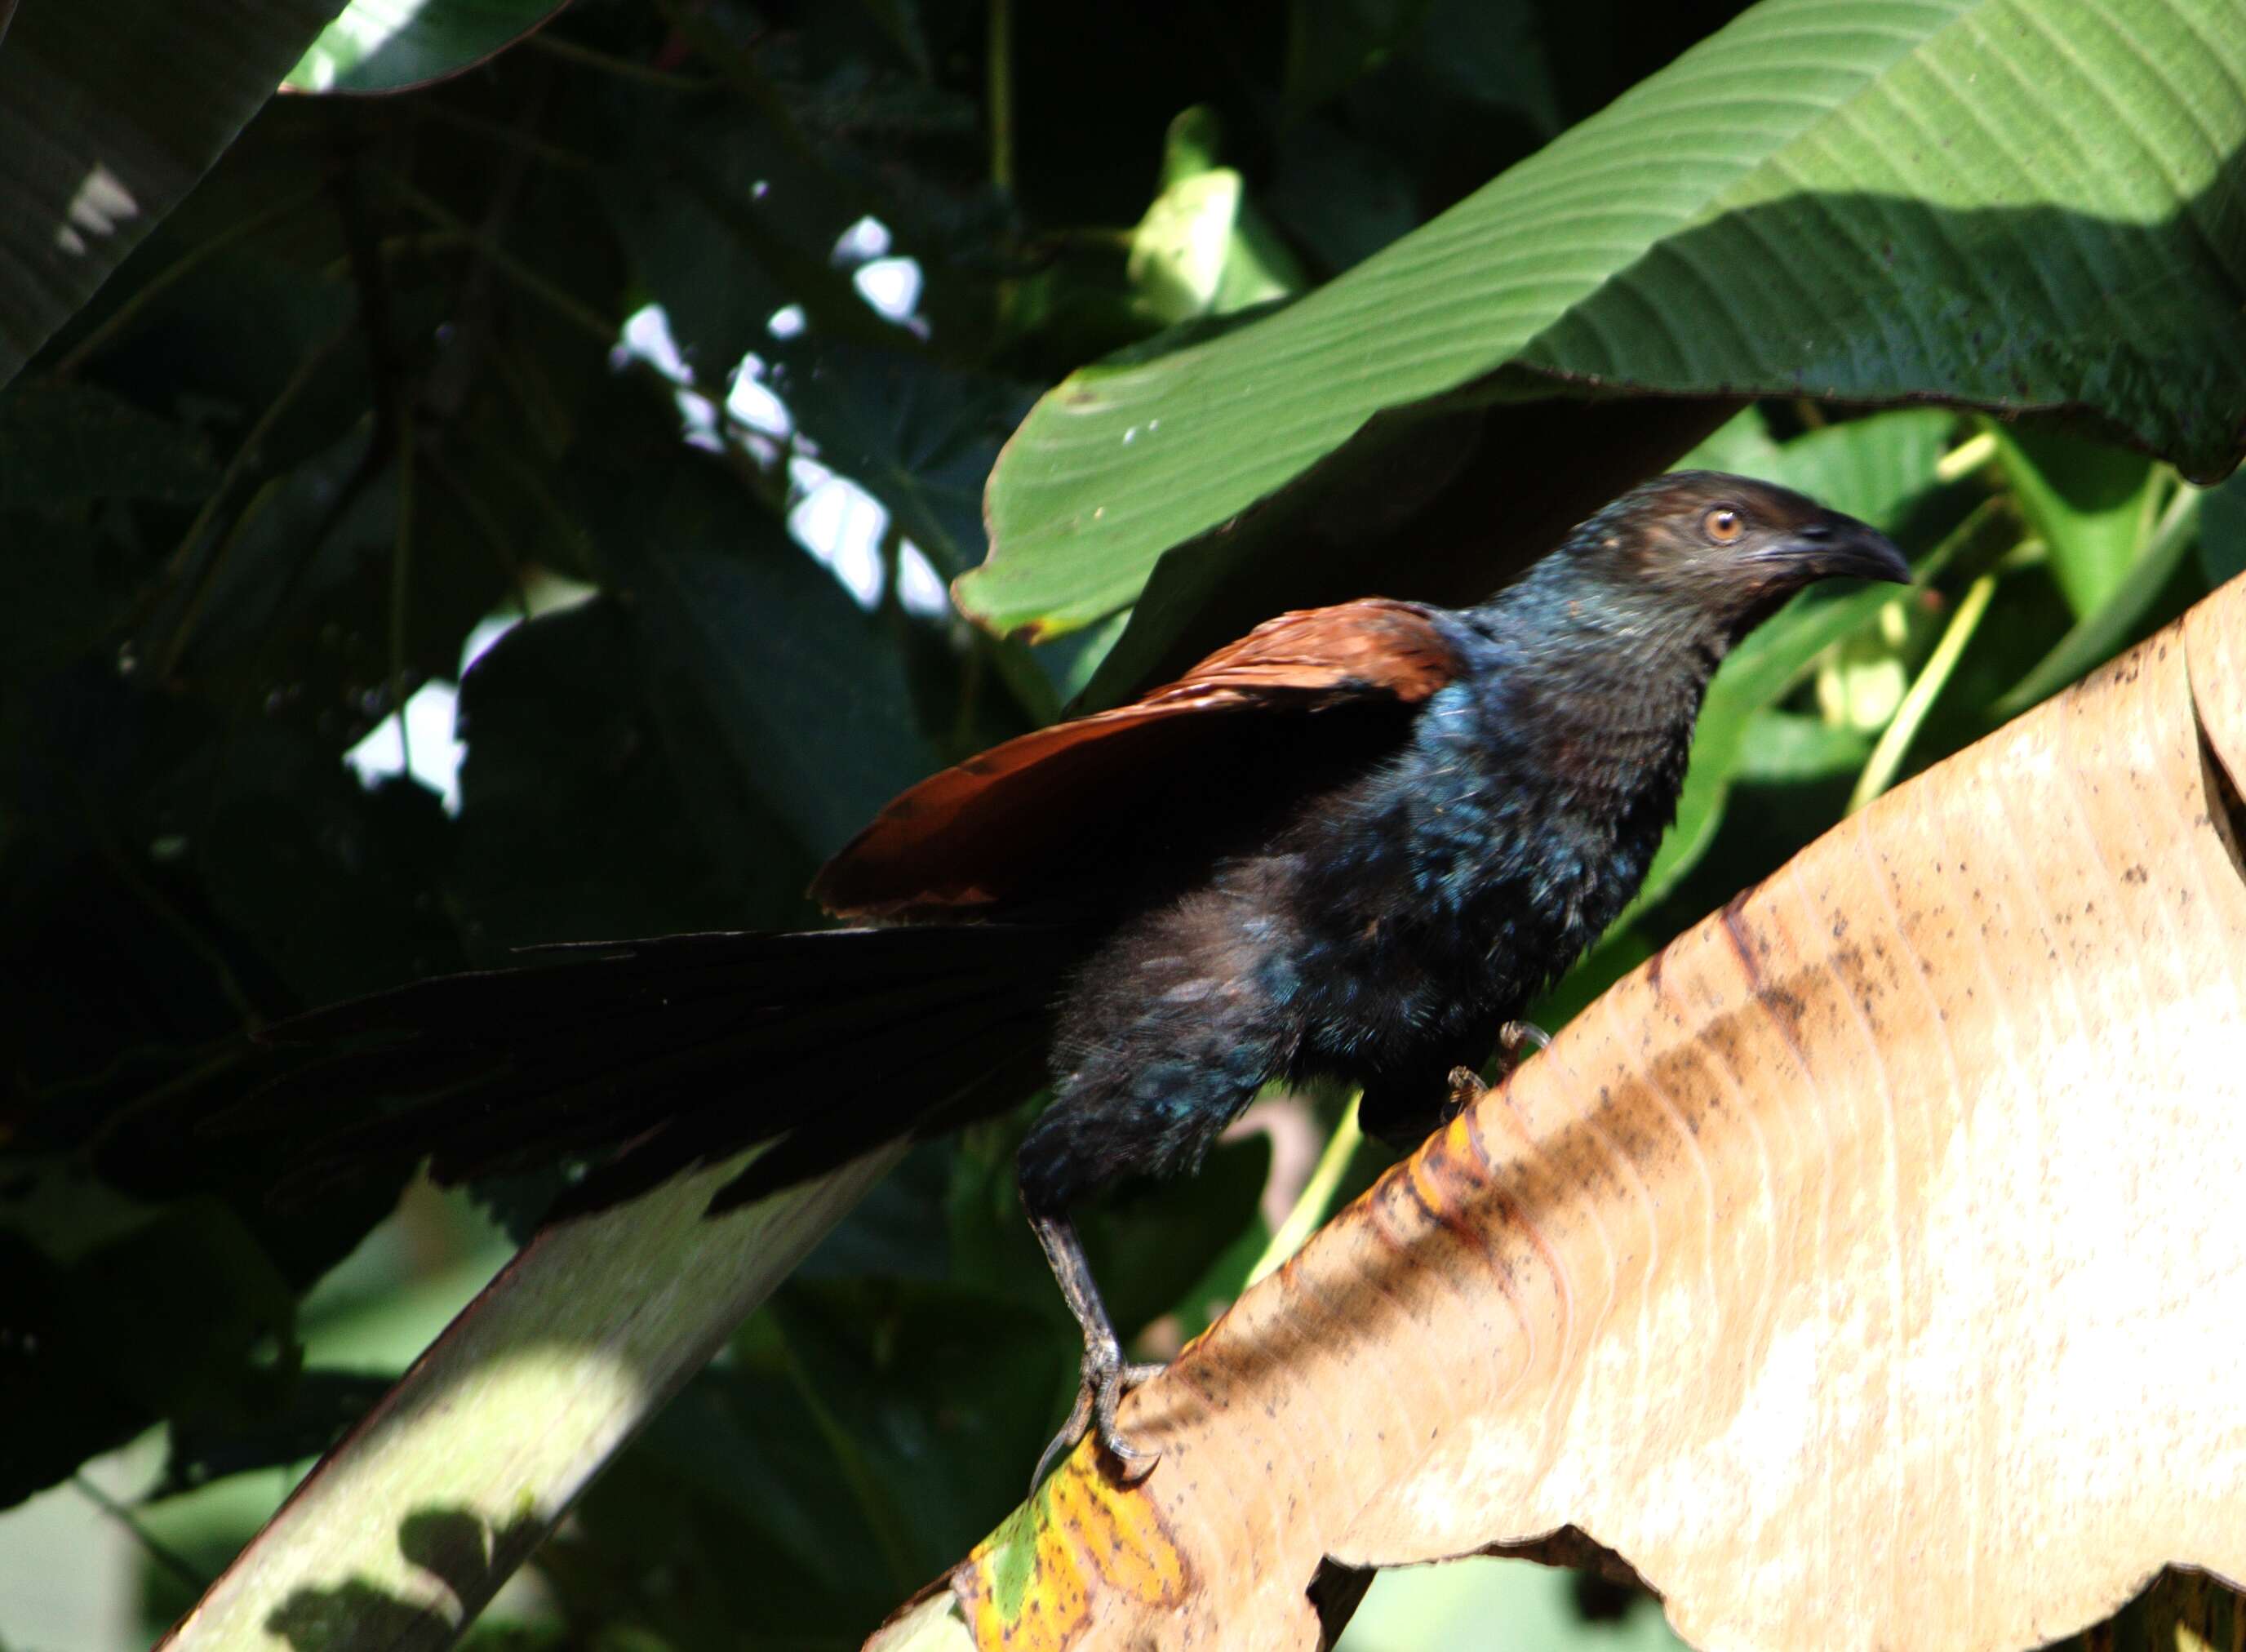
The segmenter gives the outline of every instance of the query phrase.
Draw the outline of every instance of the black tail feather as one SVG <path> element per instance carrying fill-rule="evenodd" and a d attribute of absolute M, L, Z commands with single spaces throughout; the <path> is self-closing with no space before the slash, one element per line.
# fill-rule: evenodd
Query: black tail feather
<path fill-rule="evenodd" d="M 1052 1003 L 1082 943 L 1067 931 L 979 925 L 683 936 L 547 949 L 522 968 L 433 979 L 301 1016 L 270 1030 L 269 1044 L 317 1052 L 211 1120 L 217 1131 L 284 1129 L 305 1143 L 282 1197 L 302 1199 L 370 1171 L 428 1158 L 438 1180 L 459 1181 L 589 1157 L 606 1159 L 563 1196 L 557 1215 L 606 1207 L 686 1171 L 777 1139 L 713 1200 L 713 1212 L 823 1173 L 894 1138 L 917 1135 L 1011 1106 L 1035 1089 Z"/>

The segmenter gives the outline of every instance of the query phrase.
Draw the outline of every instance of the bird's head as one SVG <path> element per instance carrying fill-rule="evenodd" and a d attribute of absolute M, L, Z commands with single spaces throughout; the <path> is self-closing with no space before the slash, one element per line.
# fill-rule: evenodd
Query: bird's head
<path fill-rule="evenodd" d="M 1552 561 L 1569 567 L 1571 581 L 1597 586 L 1623 613 L 1689 616 L 1717 651 L 1721 652 L 1801 588 L 1827 578 L 1848 577 L 1907 582 L 1911 573 L 1889 539 L 1855 518 L 1823 507 L 1804 495 L 1769 483 L 1724 472 L 1689 471 L 1666 473 L 1627 493 L 1576 529 Z"/>

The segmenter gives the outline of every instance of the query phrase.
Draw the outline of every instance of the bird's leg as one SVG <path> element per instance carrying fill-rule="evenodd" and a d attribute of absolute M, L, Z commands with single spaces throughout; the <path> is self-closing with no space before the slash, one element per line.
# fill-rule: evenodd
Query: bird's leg
<path fill-rule="evenodd" d="M 1095 1425 L 1102 1446 L 1126 1466 L 1142 1474 L 1152 1467 L 1160 1453 L 1128 1444 L 1117 1431 L 1117 1410 L 1124 1392 L 1164 1370 L 1160 1364 L 1127 1364 L 1123 1361 L 1120 1340 L 1094 1281 L 1080 1240 L 1066 1216 L 1033 1212 L 1029 1216 L 1064 1295 L 1085 1336 L 1081 1388 L 1068 1419 L 1040 1458 L 1031 1485 L 1033 1492 L 1051 1465 Z"/>

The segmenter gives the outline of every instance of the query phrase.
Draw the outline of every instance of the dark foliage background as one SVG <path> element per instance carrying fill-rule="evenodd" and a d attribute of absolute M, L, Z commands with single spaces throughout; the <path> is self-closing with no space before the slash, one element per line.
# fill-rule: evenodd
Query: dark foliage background
<path fill-rule="evenodd" d="M 1113 625 L 1033 647 L 973 631 L 932 594 L 984 555 L 980 493 L 998 447 L 1037 396 L 1074 366 L 1186 322 L 1315 286 L 1448 206 L 1743 9 L 1673 0 L 1372 0 L 1350 4 L 587 0 L 507 49 L 437 50 L 442 83 L 389 96 L 276 99 L 0 398 L 0 1501 L 31 1498 L 137 1438 L 141 1446 L 85 1484 L 126 1492 L 139 1620 L 166 1621 L 502 1254 L 542 1190 L 508 1185 L 462 1201 L 378 1184 L 285 1213 L 263 1200 L 272 1150 L 178 1128 L 180 1096 L 252 1078 L 241 1035 L 303 1008 L 552 940 L 813 923 L 807 877 L 895 789 L 1060 710 L 1092 676 Z M 1013 1122 L 916 1151 L 603 1479 L 485 1632 L 507 1644 L 660 1648 L 850 1645 L 1008 1510 L 1072 1384 L 1076 1338 L 1011 1201 Z M 1713 705 L 1703 790 L 1653 895 L 1557 995 L 1547 1023 L 1835 819 L 1974 581 L 1994 580 L 1997 622 L 1968 629 L 1914 722 L 1913 767 L 1979 734 L 2246 563 L 2236 488 L 2199 500 L 2152 460 L 2048 432 L 1988 435 L 1940 411 L 1877 415 L 1789 402 L 1747 411 L 1703 455 L 1820 489 L 1940 559 L 1921 593 L 1792 615 L 1735 701 Z M 1173 1347 L 1240 1288 L 1337 1112 L 1328 1098 L 1282 1105 L 1191 1185 L 1126 1194 L 1094 1223 L 1099 1274 L 1149 1348 Z M 1140 225 L 1164 189 L 1222 162 L 1245 180 L 1218 291 L 1188 294 Z M 456 683 L 464 758 L 452 802 L 398 768 L 364 783 L 344 758 L 425 686 Z M 1553 1607 L 1555 1631 L 1658 1641 L 1652 1615 L 1585 1595 L 1600 1628 Z M 1377 1593 L 1362 1645 L 1442 1636 L 1444 1617 L 1380 1619 Z M 857 554 L 855 593 L 806 550 Z M 439 702 L 410 757 L 435 772 Z M 902 319 L 868 301 L 914 289 Z"/>

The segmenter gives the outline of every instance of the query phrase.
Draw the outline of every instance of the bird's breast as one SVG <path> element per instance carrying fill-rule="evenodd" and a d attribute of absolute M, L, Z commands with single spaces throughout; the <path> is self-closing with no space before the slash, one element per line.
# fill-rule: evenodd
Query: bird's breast
<path fill-rule="evenodd" d="M 1524 719 L 1517 707 L 1473 707 L 1479 717 L 1455 717 L 1406 765 L 1399 789 L 1408 822 L 1405 854 L 1426 944 L 1442 951 L 1453 946 L 1508 980 L 1508 991 L 1532 992 L 1573 962 L 1636 894 L 1676 806 L 1690 739 L 1691 710 L 1606 705 L 1596 719 L 1574 704 L 1539 707 L 1547 716 Z"/>

